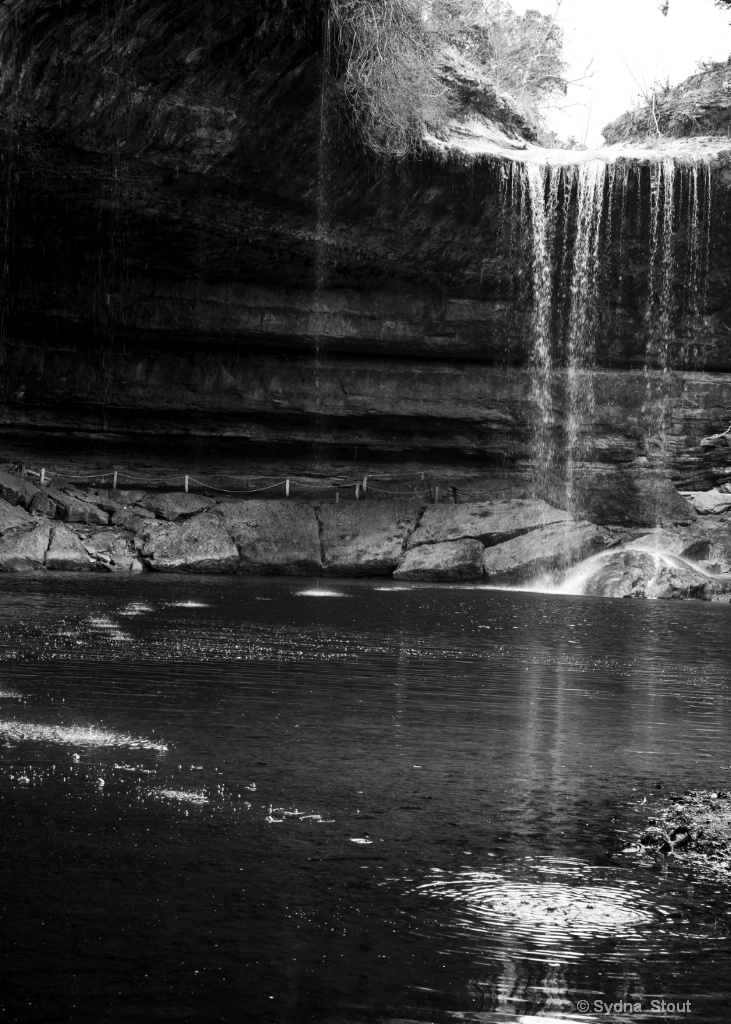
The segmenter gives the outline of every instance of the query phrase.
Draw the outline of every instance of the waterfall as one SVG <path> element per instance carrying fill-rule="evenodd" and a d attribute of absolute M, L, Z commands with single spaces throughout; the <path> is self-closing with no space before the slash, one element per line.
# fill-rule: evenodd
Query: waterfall
<path fill-rule="evenodd" d="M 645 166 L 630 152 L 566 163 L 564 154 L 555 163 L 529 159 L 513 164 L 511 173 L 501 175 L 501 200 L 518 211 L 530 264 L 530 427 L 534 493 L 553 497 L 569 511 L 576 511 L 579 469 L 595 460 L 597 336 L 601 318 L 603 343 L 611 347 L 620 340 L 610 334 L 617 319 L 599 315 L 602 306 L 632 306 L 634 293 L 647 291 L 639 313 L 646 334 L 644 428 L 646 450 L 651 462 L 665 464 L 671 444 L 672 412 L 677 381 L 676 368 L 698 363 L 693 336 L 706 303 L 712 194 L 710 159 L 706 156 L 658 157 Z M 637 183 L 636 236 L 628 239 L 630 175 Z M 639 272 L 629 261 L 646 238 L 646 272 Z M 683 331 L 679 325 L 683 314 L 693 322 Z M 680 288 L 677 277 L 681 267 L 686 275 Z M 611 303 L 606 293 L 609 284 L 613 287 Z M 628 298 L 624 292 L 631 280 L 632 290 Z"/>
<path fill-rule="evenodd" d="M 531 444 L 534 469 L 534 490 L 540 494 L 555 493 L 559 466 L 563 474 L 565 505 L 573 505 L 574 467 L 590 450 L 595 408 L 593 371 L 594 363 L 594 310 L 597 302 L 600 240 L 607 169 L 605 162 L 595 159 L 576 166 L 523 163 L 520 174 L 523 221 L 530 233 L 532 303 L 531 334 Z M 557 408 L 564 405 L 562 443 L 558 443 L 559 421 Z M 556 342 L 556 324 L 565 340 L 563 345 Z M 562 379 L 565 387 L 561 402 L 557 390 Z"/>
<path fill-rule="evenodd" d="M 553 405 L 554 364 L 552 345 L 553 288 L 553 263 L 559 176 L 555 167 L 527 164 L 522 167 L 522 187 L 529 200 L 529 212 L 533 243 L 532 262 L 532 280 L 533 302 L 532 328 L 531 419 L 533 455 L 537 490 L 544 491 L 551 484 L 554 472 Z"/>
<path fill-rule="evenodd" d="M 581 165 L 571 173 L 576 192 L 576 221 L 570 287 L 571 298 L 567 336 L 566 459 L 566 507 L 573 512 L 574 500 L 574 476 L 576 464 L 588 456 L 594 424 L 596 407 L 593 370 L 595 363 L 594 319 L 598 295 L 599 248 L 607 167 L 601 160 L 591 160 Z"/>

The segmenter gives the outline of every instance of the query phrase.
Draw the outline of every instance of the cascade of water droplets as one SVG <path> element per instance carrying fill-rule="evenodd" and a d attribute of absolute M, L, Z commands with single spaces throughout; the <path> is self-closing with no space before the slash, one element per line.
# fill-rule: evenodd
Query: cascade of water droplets
<path fill-rule="evenodd" d="M 650 166 L 650 248 L 649 291 L 646 305 L 647 347 L 645 367 L 646 389 L 645 419 L 648 455 L 657 456 L 662 464 L 666 461 L 670 436 L 670 414 L 672 401 L 673 379 L 671 360 L 675 311 L 673 287 L 676 265 L 675 227 L 676 189 L 676 162 L 666 158 Z"/>
<path fill-rule="evenodd" d="M 590 160 L 573 169 L 572 175 L 576 183 L 576 220 L 570 290 L 571 298 L 567 337 L 566 403 L 566 505 L 569 510 L 573 510 L 575 473 L 576 465 L 587 456 L 595 420 L 596 405 L 594 383 L 595 349 L 594 338 L 594 320 L 598 294 L 599 246 L 604 204 L 604 192 L 608 166 L 602 160 Z"/>
<path fill-rule="evenodd" d="M 543 493 L 553 482 L 555 457 L 553 400 L 554 366 L 551 338 L 553 307 L 553 248 L 558 200 L 559 170 L 548 166 L 529 163 L 522 166 L 522 190 L 529 203 L 528 212 L 532 237 L 532 288 L 533 294 L 531 371 L 532 449 L 534 472 L 534 486 L 537 493 Z"/>

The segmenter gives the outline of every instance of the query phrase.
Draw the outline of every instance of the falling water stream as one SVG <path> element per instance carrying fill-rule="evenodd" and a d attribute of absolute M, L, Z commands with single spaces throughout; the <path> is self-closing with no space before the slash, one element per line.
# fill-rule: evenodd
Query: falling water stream
<path fill-rule="evenodd" d="M 698 318 L 704 312 L 707 287 L 712 190 L 711 162 L 707 155 L 659 156 L 646 166 L 630 153 L 572 163 L 528 160 L 514 164 L 511 189 L 503 188 L 503 201 L 518 204 L 529 255 L 532 301 L 531 332 L 531 450 L 536 493 L 556 493 L 556 480 L 561 478 L 563 507 L 575 509 L 577 476 L 594 456 L 597 410 L 596 381 L 603 354 L 597 350 L 602 319 L 602 345 L 612 348 L 610 307 L 633 302 L 624 292 L 629 275 L 625 265 L 634 235 L 648 234 L 645 272 L 635 276 L 648 283 L 641 311 L 645 336 L 643 429 L 648 460 L 662 470 L 671 456 L 672 410 L 680 383 L 675 369 L 698 365 L 701 358 L 689 318 Z M 629 182 L 634 177 L 638 203 L 633 224 L 629 203 Z M 613 265 L 616 291 L 607 295 Z M 678 283 L 681 267 L 685 277 Z"/>

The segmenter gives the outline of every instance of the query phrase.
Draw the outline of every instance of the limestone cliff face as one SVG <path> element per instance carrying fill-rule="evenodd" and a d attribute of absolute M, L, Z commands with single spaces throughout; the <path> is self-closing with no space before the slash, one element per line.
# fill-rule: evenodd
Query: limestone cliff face
<path fill-rule="evenodd" d="M 502 162 L 427 152 L 396 167 L 367 156 L 339 115 L 336 81 L 322 95 L 321 16 L 315 2 L 149 0 L 103 5 L 87 0 L 16 0 L 0 7 L 0 133 L 4 194 L 0 207 L 4 244 L 0 421 L 6 454 L 18 437 L 132 438 L 148 435 L 174 446 L 181 437 L 226 438 L 268 446 L 275 452 L 317 441 L 321 459 L 330 446 L 358 445 L 376 457 L 523 466 L 530 454 L 530 293 L 524 222 L 505 194 Z M 633 467 L 653 462 L 642 426 L 645 380 L 647 262 L 652 238 L 641 218 L 615 250 L 598 313 L 597 427 L 590 460 Z M 696 370 L 673 383 L 668 450 L 675 476 L 706 472 L 711 457 L 697 443 L 731 419 L 724 374 L 731 368 L 730 217 L 729 172 L 717 160 L 711 266 L 705 307 L 692 317 L 677 311 L 677 347 L 691 338 Z M 637 174 L 635 207 L 651 187 L 646 169 Z M 516 141 L 521 126 L 505 114 L 505 137 Z M 486 106 L 475 101 L 472 115 L 485 118 Z M 558 398 L 557 430 L 565 417 Z"/>

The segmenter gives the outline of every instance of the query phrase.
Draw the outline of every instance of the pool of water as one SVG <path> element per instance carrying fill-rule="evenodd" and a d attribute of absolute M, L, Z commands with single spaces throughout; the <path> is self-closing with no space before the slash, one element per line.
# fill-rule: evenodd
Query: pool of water
<path fill-rule="evenodd" d="M 727 606 L 619 601 L 461 588 L 285 580 L 78 576 L 3 577 L 0 598 L 0 1008 L 2 1020 L 22 1022 L 281 1022 L 635 1020 L 726 1021 L 731 1003 L 731 906 L 726 885 L 695 876 L 679 863 L 641 864 L 621 852 L 658 797 L 678 790 L 731 784 L 731 611 Z M 655 1012 L 663 999 L 691 1011 Z"/>

